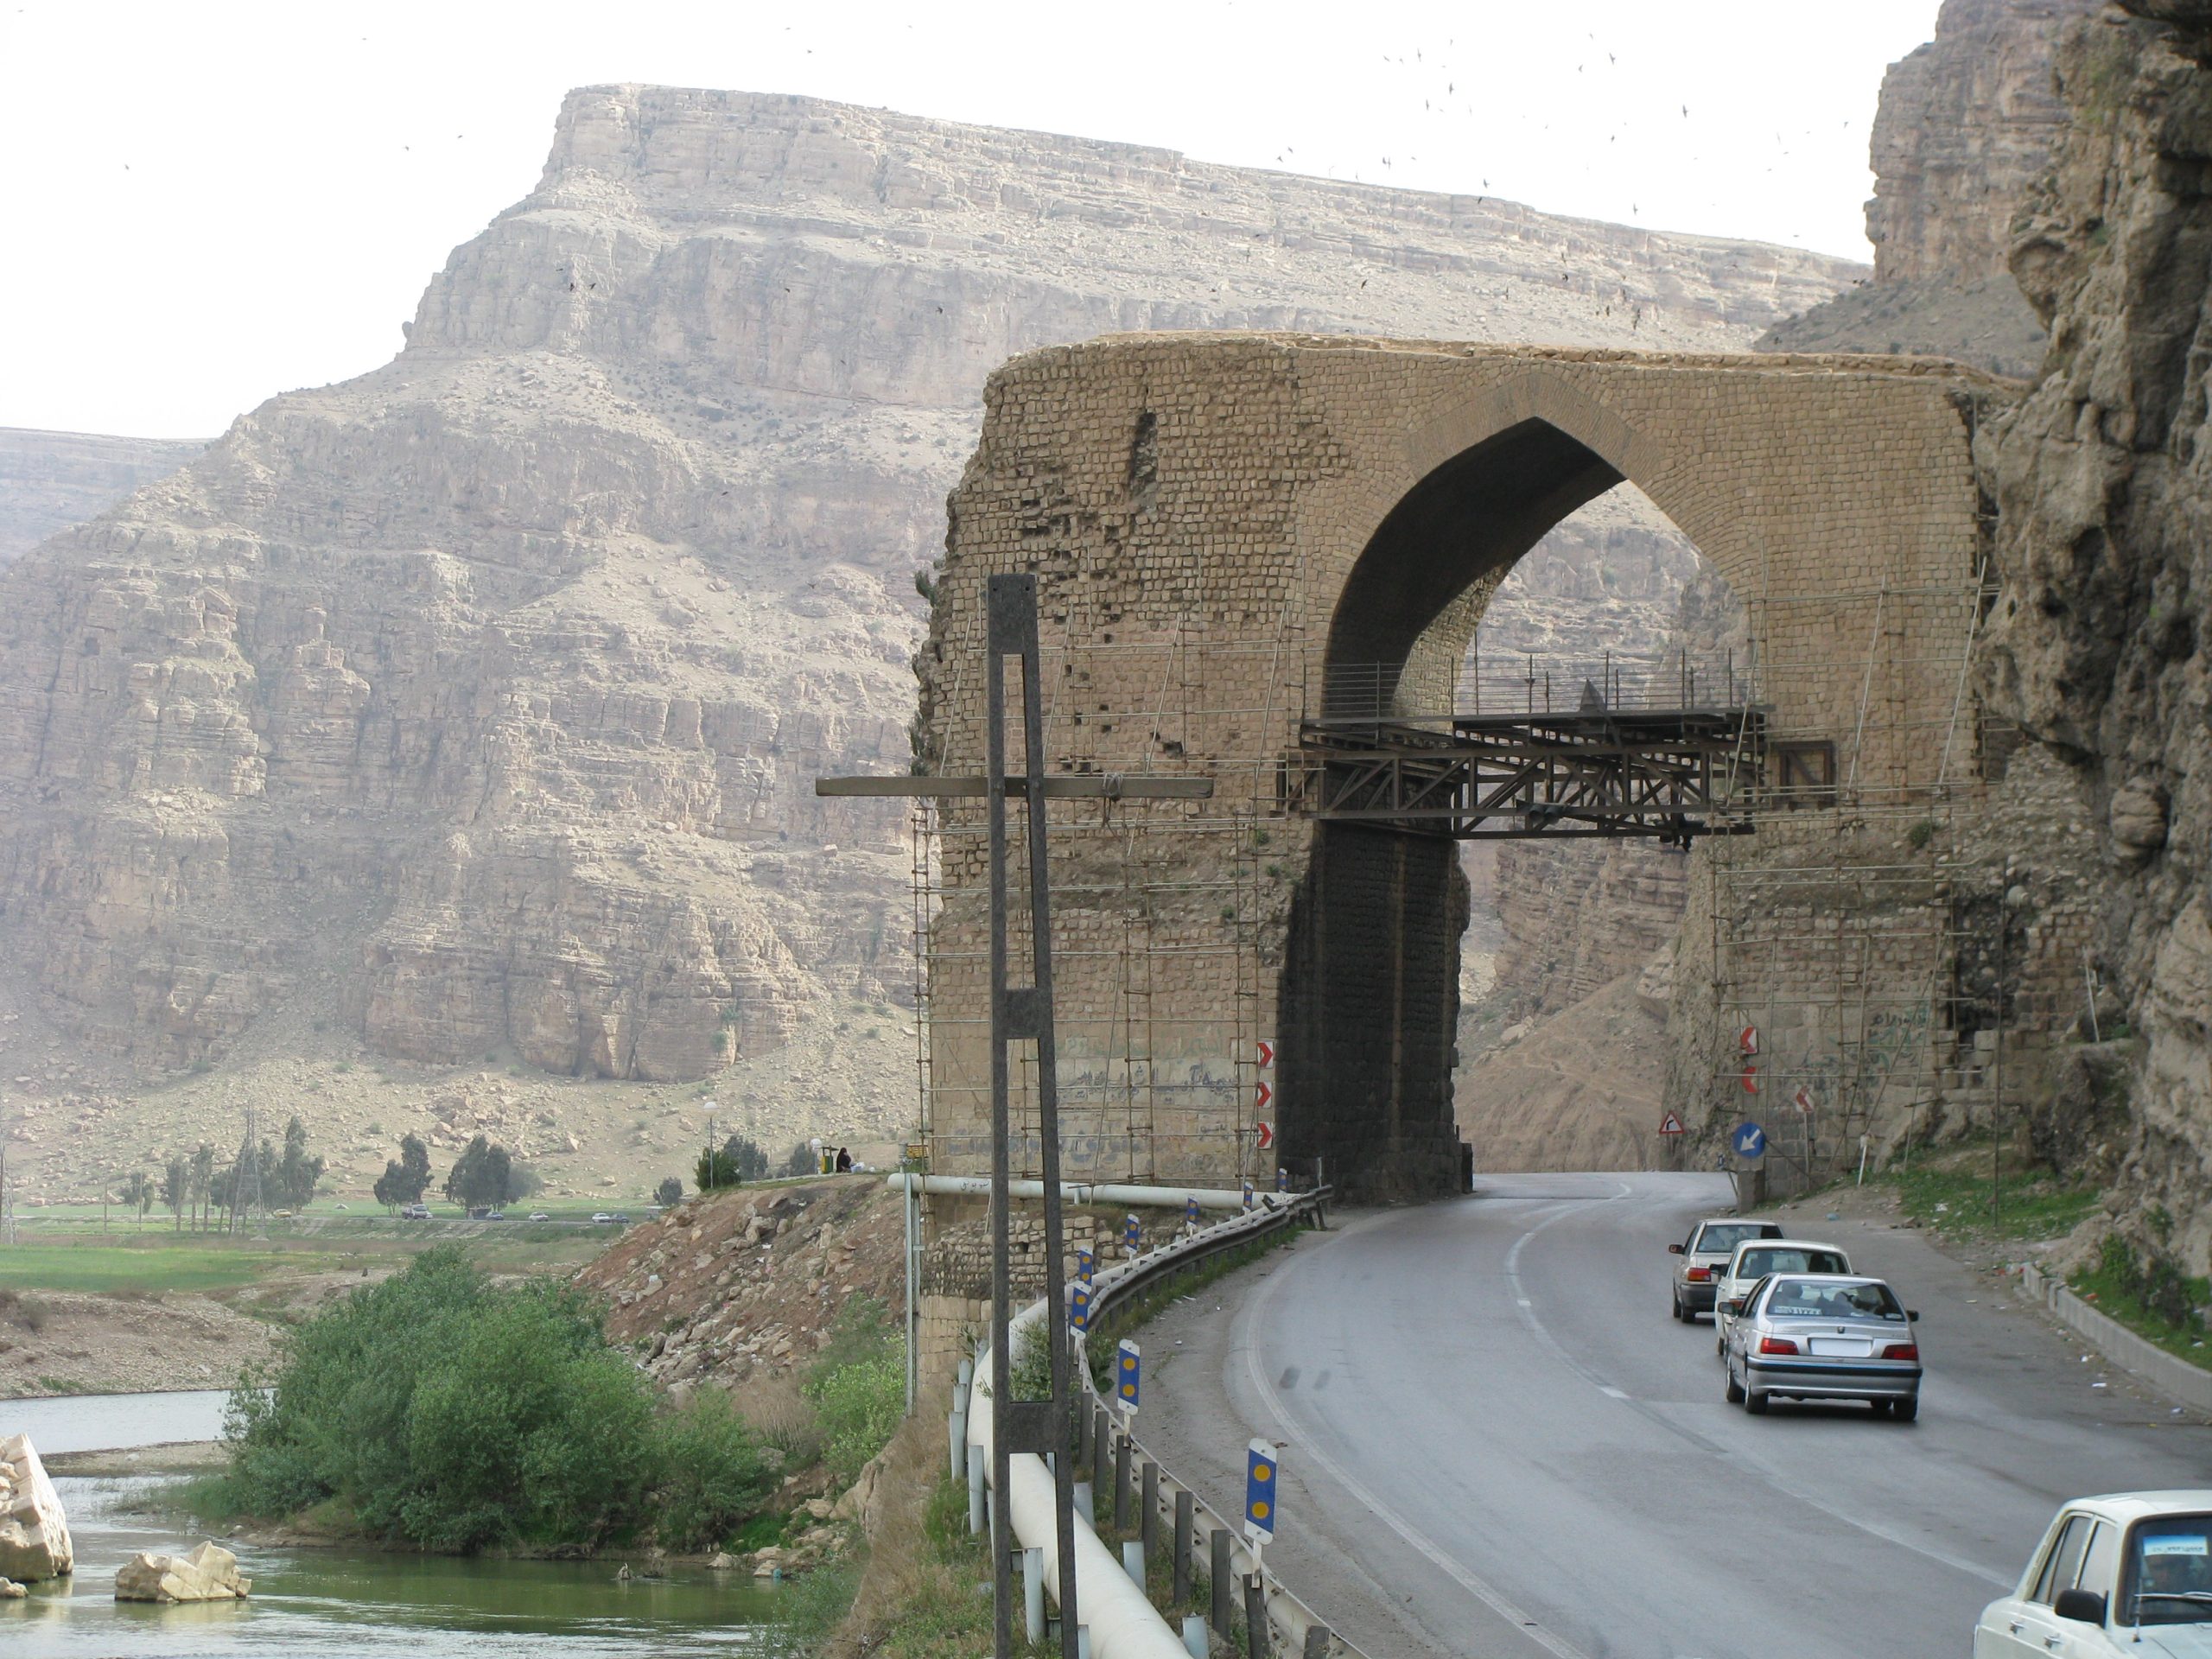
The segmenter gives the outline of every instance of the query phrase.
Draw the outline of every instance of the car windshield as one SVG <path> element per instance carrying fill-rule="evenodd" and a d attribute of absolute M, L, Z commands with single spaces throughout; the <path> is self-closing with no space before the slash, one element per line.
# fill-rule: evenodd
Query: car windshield
<path fill-rule="evenodd" d="M 2164 1516 L 2137 1524 L 2128 1542 L 2125 1582 L 2131 1586 L 2134 1623 L 2140 1624 L 2212 1624 L 2212 1515 Z"/>
<path fill-rule="evenodd" d="M 1741 1243 L 1762 1236 L 1762 1224 L 1725 1224 L 1716 1223 L 1705 1225 L 1694 1245 L 1692 1253 L 1700 1255 L 1728 1255 Z"/>
<path fill-rule="evenodd" d="M 1879 1319 L 1904 1324 L 1906 1313 L 1887 1287 L 1878 1282 L 1840 1283 L 1808 1280 L 1783 1280 L 1777 1284 L 1765 1306 L 1765 1312 L 1771 1317 L 1847 1320 Z"/>
<path fill-rule="evenodd" d="M 1762 1246 L 1756 1249 L 1745 1249 L 1738 1258 L 1732 1276 L 1748 1281 L 1773 1273 L 1848 1273 L 1848 1263 L 1839 1251 L 1822 1249 Z"/>

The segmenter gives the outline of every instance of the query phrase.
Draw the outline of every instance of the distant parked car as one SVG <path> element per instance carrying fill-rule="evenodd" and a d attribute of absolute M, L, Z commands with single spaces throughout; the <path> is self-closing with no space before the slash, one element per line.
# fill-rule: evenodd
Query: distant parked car
<path fill-rule="evenodd" d="M 404 1206 L 400 1212 L 400 1218 L 409 1220 L 427 1220 L 431 1218 L 432 1212 L 426 1205 L 416 1204 Z"/>
<path fill-rule="evenodd" d="M 551 1219 L 550 1214 L 542 1211 L 530 1212 L 527 1219 L 531 1222 L 546 1222 Z"/>
<path fill-rule="evenodd" d="M 1779 1223 L 1728 1218 L 1710 1218 L 1695 1224 L 1685 1243 L 1668 1246 L 1669 1252 L 1681 1257 L 1673 1274 L 1671 1312 L 1675 1319 L 1692 1322 L 1698 1313 L 1713 1309 L 1716 1273 L 1725 1266 L 1737 1245 L 1746 1241 L 1783 1238 L 1784 1230 Z"/>
<path fill-rule="evenodd" d="M 1724 1357 L 1726 1398 L 1756 1414 L 1766 1412 L 1770 1398 L 1865 1400 L 1874 1410 L 1908 1421 L 1916 1416 L 1922 1371 L 1918 1345 L 1910 1325 L 1918 1316 L 1904 1308 L 1889 1286 L 1878 1279 L 1852 1275 L 1778 1274 L 1760 1280 L 1747 1294 L 1734 1299 Z"/>
<path fill-rule="evenodd" d="M 1725 1354 L 1730 1300 L 1745 1294 L 1759 1279 L 1774 1273 L 1850 1274 L 1853 1268 L 1846 1253 L 1834 1245 L 1805 1241 L 1777 1239 L 1751 1241 L 1738 1245 L 1726 1267 L 1715 1273 L 1713 1312 L 1716 1328 L 1716 1351 Z"/>
<path fill-rule="evenodd" d="M 613 1224 L 617 1217 L 609 1212 L 595 1212 L 590 1219 L 594 1224 Z"/>
<path fill-rule="evenodd" d="M 1989 1604 L 1976 1624 L 1973 1649 L 1975 1659 L 2012 1659 L 2056 1653 L 2095 1658 L 2203 1652 L 2212 1618 L 2212 1490 L 2120 1493 L 2075 1500 L 2059 1510 L 2012 1594 Z"/>
<path fill-rule="evenodd" d="M 613 1220 L 615 1224 L 621 1225 L 629 1225 L 632 1217 L 626 1212 L 617 1212 L 613 1216 Z"/>

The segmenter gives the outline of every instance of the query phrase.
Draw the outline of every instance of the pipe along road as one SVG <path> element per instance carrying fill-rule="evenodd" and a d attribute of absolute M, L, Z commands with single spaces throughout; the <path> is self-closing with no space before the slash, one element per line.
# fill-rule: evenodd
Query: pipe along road
<path fill-rule="evenodd" d="M 1791 1234 L 1837 1243 L 1917 1310 L 1926 1377 L 1916 1423 L 1874 1418 L 1864 1405 L 1779 1403 L 1763 1419 L 1726 1403 L 1711 1321 L 1685 1326 L 1669 1317 L 1671 1255 L 1698 1217 L 1729 1213 L 1726 1182 L 1696 1174 L 1479 1176 L 1475 1196 L 1413 1209 L 1356 1213 L 1171 1307 L 1141 1332 L 1147 1378 L 1136 1437 L 1226 1513 L 1241 1504 L 1244 1444 L 1255 1433 L 1282 1442 L 1280 1528 L 1268 1560 L 1282 1581 L 1374 1659 L 1444 1654 L 1505 1659 L 1915 1659 L 1967 1653 L 1980 1606 L 2010 1588 L 2060 1502 L 2101 1491 L 2212 1485 L 2212 1429 L 2172 1413 L 2003 1287 L 1890 1222 L 1789 1217 Z"/>

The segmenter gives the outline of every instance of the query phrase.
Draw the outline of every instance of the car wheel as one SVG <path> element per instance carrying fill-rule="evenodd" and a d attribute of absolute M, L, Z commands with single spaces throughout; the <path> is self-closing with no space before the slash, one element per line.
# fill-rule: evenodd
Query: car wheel
<path fill-rule="evenodd" d="M 1729 1404 L 1738 1404 L 1744 1402 L 1745 1396 L 1745 1390 L 1737 1383 L 1732 1370 L 1726 1370 L 1724 1361 L 1725 1397 Z"/>
<path fill-rule="evenodd" d="M 1672 1318 L 1677 1321 L 1684 1321 L 1687 1317 L 1680 1294 L 1676 1292 L 1670 1294 L 1670 1310 Z"/>
<path fill-rule="evenodd" d="M 1744 1403 L 1745 1409 L 1751 1414 L 1765 1414 L 1769 1409 L 1770 1395 L 1764 1391 L 1747 1391 L 1745 1395 Z"/>
<path fill-rule="evenodd" d="M 1917 1397 L 1896 1399 L 1891 1402 L 1890 1408 L 1891 1415 L 1897 1421 L 1910 1422 L 1916 1418 L 1918 1408 Z"/>

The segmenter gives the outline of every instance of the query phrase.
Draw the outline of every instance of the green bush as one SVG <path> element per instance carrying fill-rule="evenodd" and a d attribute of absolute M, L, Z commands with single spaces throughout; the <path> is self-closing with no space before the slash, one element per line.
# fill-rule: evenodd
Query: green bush
<path fill-rule="evenodd" d="M 823 1463 L 839 1483 L 849 1482 L 888 1441 L 904 1415 L 905 1360 L 903 1345 L 879 1301 L 863 1297 L 846 1305 L 831 1327 L 830 1339 L 801 1389 L 816 1408 Z"/>
<path fill-rule="evenodd" d="M 734 1538 L 766 1493 L 772 1478 L 755 1435 L 729 1404 L 726 1394 L 703 1389 L 662 1423 L 659 1439 L 664 1481 L 656 1502 L 656 1530 L 661 1542 L 680 1548 L 705 1548 Z"/>
<path fill-rule="evenodd" d="M 683 1546 L 709 1541 L 734 1524 L 766 1484 L 757 1446 L 720 1395 L 703 1395 L 682 1411 L 658 1418 L 646 1380 L 605 1340 L 597 1308 L 571 1287 L 541 1281 L 498 1287 L 452 1247 L 425 1251 L 404 1272 L 323 1310 L 296 1330 L 267 1393 L 250 1377 L 232 1394 L 226 1433 L 232 1454 L 229 1475 L 203 1493 L 207 1509 L 280 1516 L 334 1503 L 371 1534 L 435 1549 L 466 1552 L 503 1542 L 578 1548 L 636 1531 L 652 1516 L 664 1541 Z"/>

